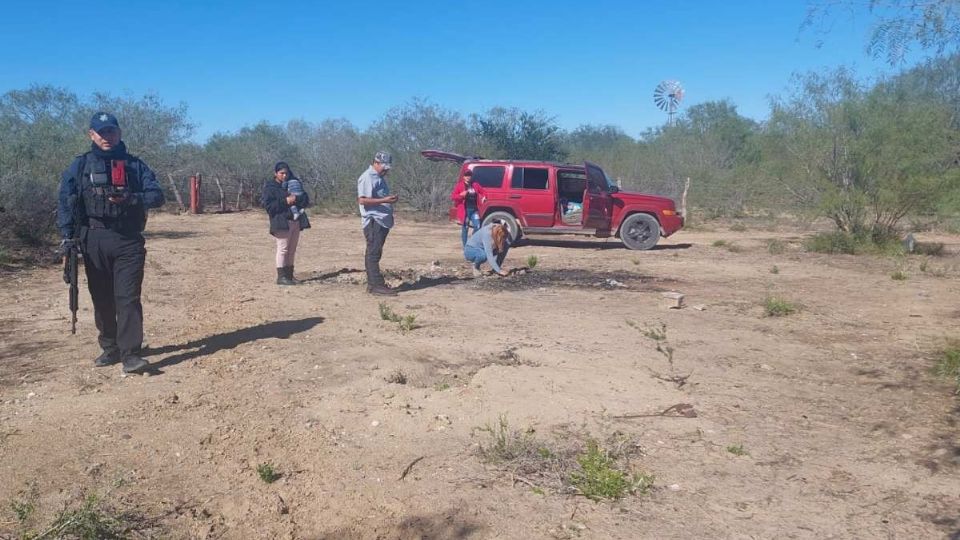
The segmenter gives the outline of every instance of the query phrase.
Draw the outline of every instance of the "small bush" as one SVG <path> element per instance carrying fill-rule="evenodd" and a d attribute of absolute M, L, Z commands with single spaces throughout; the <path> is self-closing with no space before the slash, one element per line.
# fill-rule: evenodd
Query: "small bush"
<path fill-rule="evenodd" d="M 90 495 L 84 501 L 80 508 L 61 512 L 51 526 L 40 537 L 58 538 L 101 539 L 117 539 L 126 538 L 129 527 L 124 524 L 122 518 L 115 517 L 104 511 L 95 495 Z"/>
<path fill-rule="evenodd" d="M 764 311 L 766 316 L 773 317 L 779 317 L 792 314 L 796 312 L 798 308 L 795 304 L 785 299 L 777 297 L 768 297 L 764 302 Z"/>
<path fill-rule="evenodd" d="M 773 265 L 769 270 L 771 274 L 779 274 L 779 269 L 777 265 Z"/>
<path fill-rule="evenodd" d="M 388 307 L 390 306 L 384 302 L 380 302 L 378 306 L 381 320 L 392 322 L 400 322 L 400 316 L 393 312 L 392 308 Z"/>
<path fill-rule="evenodd" d="M 28 500 L 12 500 L 10 503 L 10 508 L 14 513 L 18 521 L 21 525 L 28 521 L 35 511 L 35 506 L 33 502 Z"/>
<path fill-rule="evenodd" d="M 405 385 L 407 382 L 407 377 L 405 373 L 400 369 L 396 369 L 389 375 L 384 379 L 388 383 Z"/>
<path fill-rule="evenodd" d="M 902 271 L 899 270 L 894 272 L 891 275 L 891 279 L 895 280 L 896 281 L 903 281 L 907 279 L 907 274 Z"/>
<path fill-rule="evenodd" d="M 960 394 L 960 341 L 952 341 L 939 352 L 937 361 L 934 371 L 937 376 L 953 380 L 956 386 L 955 392 Z"/>
<path fill-rule="evenodd" d="M 748 455 L 747 451 L 744 448 L 742 443 L 739 444 L 727 446 L 726 450 L 730 453 L 736 456 L 743 456 Z"/>
<path fill-rule="evenodd" d="M 379 305 L 379 312 L 381 320 L 397 323 L 401 333 L 405 334 L 417 328 L 416 321 L 416 315 L 411 314 L 403 316 L 394 312 L 386 303 L 382 302 Z"/>
<path fill-rule="evenodd" d="M 744 224 L 740 223 L 735 223 L 729 227 L 729 230 L 735 232 L 744 232 L 748 229 L 747 228 Z"/>
<path fill-rule="evenodd" d="M 885 236 L 872 236 L 868 234 L 855 234 L 842 231 L 816 234 L 805 241 L 805 246 L 808 251 L 829 254 L 845 254 L 856 255 L 867 254 L 890 255 L 901 255 L 905 252 L 902 243 L 896 238 Z"/>
<path fill-rule="evenodd" d="M 269 484 L 274 482 L 282 476 L 276 471 L 271 463 L 267 462 L 257 466 L 257 474 L 262 481 Z"/>
<path fill-rule="evenodd" d="M 577 462 L 581 469 L 570 474 L 570 483 L 579 490 L 581 494 L 592 500 L 610 499 L 614 500 L 619 499 L 629 493 L 648 491 L 653 484 L 654 477 L 644 474 L 637 474 L 630 476 L 623 471 L 618 469 L 616 462 L 596 441 L 589 441 L 586 452 L 577 457 Z"/>
<path fill-rule="evenodd" d="M 537 266 L 538 262 L 538 257 L 535 255 L 531 255 L 527 257 L 527 266 L 529 269 L 533 269 Z"/>
<path fill-rule="evenodd" d="M 940 242 L 917 242 L 914 246 L 913 254 L 932 256 L 942 256 L 944 253 L 944 244 Z"/>
<path fill-rule="evenodd" d="M 492 442 L 486 446 L 481 443 L 478 448 L 478 454 L 483 462 L 495 464 L 499 464 L 516 460 L 536 451 L 538 446 L 530 431 L 511 430 L 506 415 L 500 414 L 496 425 L 492 427 L 488 424 L 478 430 L 490 434 Z"/>
<path fill-rule="evenodd" d="M 729 252 L 734 253 L 740 253 L 742 252 L 746 249 L 742 247 L 741 246 L 734 243 L 729 243 L 726 247 Z"/>
<path fill-rule="evenodd" d="M 771 239 L 767 241 L 767 249 L 770 254 L 778 255 L 786 252 L 787 248 L 787 243 L 779 239 Z"/>
<path fill-rule="evenodd" d="M 713 247 L 723 247 L 723 246 L 727 245 L 727 241 L 722 239 L 718 240 L 717 240 L 712 243 Z"/>

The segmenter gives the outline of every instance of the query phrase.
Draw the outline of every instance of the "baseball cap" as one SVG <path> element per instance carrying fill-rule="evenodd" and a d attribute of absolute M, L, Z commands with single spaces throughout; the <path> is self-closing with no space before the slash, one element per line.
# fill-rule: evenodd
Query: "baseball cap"
<path fill-rule="evenodd" d="M 90 129 L 98 132 L 106 127 L 113 127 L 119 129 L 119 124 L 117 119 L 114 115 L 104 112 L 99 112 L 94 114 L 90 122 Z"/>
<path fill-rule="evenodd" d="M 374 161 L 379 163 L 383 165 L 385 169 L 390 169 L 392 165 L 392 157 L 390 153 L 383 151 L 379 151 L 375 154 Z"/>

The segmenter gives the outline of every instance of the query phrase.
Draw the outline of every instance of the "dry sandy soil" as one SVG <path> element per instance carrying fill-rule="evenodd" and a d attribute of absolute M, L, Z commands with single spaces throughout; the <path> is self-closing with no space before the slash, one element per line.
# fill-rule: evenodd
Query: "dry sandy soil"
<path fill-rule="evenodd" d="M 931 375 L 933 351 L 960 332 L 960 237 L 921 235 L 948 244 L 945 257 L 904 259 L 821 255 L 802 251 L 800 230 L 785 227 L 682 231 L 650 252 L 629 252 L 615 240 L 567 238 L 533 241 L 512 250 L 506 265 L 517 268 L 535 254 L 539 263 L 530 273 L 474 279 L 459 254 L 459 230 L 453 225 L 400 221 L 387 241 L 383 263 L 404 292 L 385 301 L 396 314 L 417 316 L 410 332 L 380 318 L 377 299 L 363 292 L 362 235 L 357 217 L 317 217 L 302 238 L 296 274 L 305 284 L 284 288 L 274 285 L 273 248 L 262 213 L 154 217 L 148 227 L 148 257 L 144 294 L 148 358 L 158 369 L 152 376 L 121 377 L 119 367 L 93 368 L 97 348 L 89 298 L 83 283 L 77 336 L 70 336 L 65 286 L 56 267 L 0 274 L 0 537 L 45 530 L 60 510 L 96 493 L 105 509 L 130 521 L 134 538 L 960 538 L 960 412 L 950 384 Z M 581 451 L 592 438 L 619 454 L 619 466 L 656 475 L 651 491 L 596 503 L 555 481 L 563 475 L 479 459 L 494 440 L 488 431 L 502 414 L 520 435 L 556 452 Z M 762 303 L 768 296 L 781 296 L 801 306 L 792 316 L 765 317 Z M 663 324 L 674 366 L 643 331 Z M 22 528 L 10 505 L 18 501 L 36 508 Z M 269 462 L 281 476 L 273 484 L 260 481 L 256 467 Z M 685 308 L 668 309 L 664 291 L 685 293 Z M 770 238 L 786 242 L 786 253 L 769 254 Z M 718 239 L 736 242 L 733 250 L 712 245 Z M 908 275 L 902 282 L 890 278 L 897 269 Z"/>

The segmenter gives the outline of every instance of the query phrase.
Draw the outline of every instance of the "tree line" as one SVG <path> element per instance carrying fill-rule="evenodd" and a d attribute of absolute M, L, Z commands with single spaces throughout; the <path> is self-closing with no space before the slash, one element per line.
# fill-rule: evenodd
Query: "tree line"
<path fill-rule="evenodd" d="M 363 130 L 346 119 L 292 120 L 282 123 L 263 122 L 197 142 L 191 139 L 195 128 L 185 104 L 170 106 L 158 96 L 114 96 L 102 93 L 81 97 L 67 89 L 43 86 L 7 91 L 0 100 L 0 246 L 45 244 L 55 238 L 53 213 L 59 176 L 74 156 L 89 149 L 86 127 L 91 115 L 101 109 L 119 116 L 128 148 L 154 168 L 174 208 L 185 193 L 189 175 L 203 174 L 206 204 L 231 209 L 255 206 L 262 183 L 270 178 L 275 161 L 286 160 L 309 189 L 320 211 L 356 211 L 356 179 L 377 149 L 389 150 L 395 157 L 392 184 L 409 210 L 439 217 L 447 212 L 449 192 L 456 178 L 456 165 L 425 161 L 418 152 L 430 147 L 492 158 L 597 162 L 625 188 L 677 197 L 685 177 L 693 180 L 689 206 L 710 217 L 768 211 L 827 217 L 843 232 L 876 237 L 895 235 L 905 216 L 924 214 L 954 218 L 960 210 L 960 54 L 932 60 L 888 78 L 867 83 L 846 70 L 796 75 L 785 95 L 771 99 L 769 117 L 762 123 L 742 116 L 730 100 L 709 101 L 685 108 L 672 124 L 649 129 L 635 137 L 615 125 L 585 125 L 565 131 L 545 112 L 498 107 L 467 116 L 418 98 L 394 107 Z"/>

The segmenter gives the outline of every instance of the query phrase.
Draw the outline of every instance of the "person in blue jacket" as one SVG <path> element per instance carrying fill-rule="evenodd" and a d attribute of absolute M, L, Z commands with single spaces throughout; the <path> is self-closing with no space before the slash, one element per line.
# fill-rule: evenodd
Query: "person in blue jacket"
<path fill-rule="evenodd" d="M 510 236 L 505 225 L 501 222 L 495 221 L 482 227 L 468 239 L 464 247 L 464 258 L 473 264 L 473 271 L 475 276 L 481 275 L 481 264 L 487 262 L 495 273 L 501 276 L 506 276 L 510 273 L 501 267 L 510 247 Z"/>
<path fill-rule="evenodd" d="M 97 112 L 91 119 L 87 134 L 91 140 L 91 149 L 76 158 L 61 176 L 57 217 L 62 252 L 78 243 L 83 257 L 88 286 L 92 300 L 99 344 L 103 352 L 93 363 L 97 368 L 121 362 L 125 373 L 140 373 L 149 370 L 149 363 L 140 357 L 143 338 L 143 315 L 141 295 L 146 253 L 143 232 L 147 219 L 147 209 L 161 207 L 166 200 L 153 172 L 143 161 L 127 152 L 118 121 L 111 113 Z"/>

